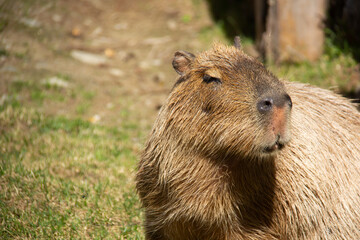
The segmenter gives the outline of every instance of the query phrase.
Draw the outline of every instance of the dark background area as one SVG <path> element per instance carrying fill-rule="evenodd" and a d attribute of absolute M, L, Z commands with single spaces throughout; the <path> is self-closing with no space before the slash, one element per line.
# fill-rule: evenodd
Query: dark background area
<path fill-rule="evenodd" d="M 360 1 L 356 0 L 329 0 L 326 12 L 326 19 L 324 20 L 326 37 L 331 39 L 335 45 L 344 51 L 351 52 L 354 58 L 359 62 L 360 60 Z M 227 36 L 230 39 L 237 35 L 244 35 L 253 39 L 256 40 L 255 25 L 255 1 L 251 0 L 208 0 L 210 11 L 215 21 L 223 26 Z M 266 0 L 263 1 L 264 6 L 262 20 L 265 24 L 268 5 Z"/>

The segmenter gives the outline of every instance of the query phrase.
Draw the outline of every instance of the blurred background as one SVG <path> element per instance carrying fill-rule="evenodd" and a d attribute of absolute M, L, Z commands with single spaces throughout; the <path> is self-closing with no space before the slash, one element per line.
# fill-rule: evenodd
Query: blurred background
<path fill-rule="evenodd" d="M 171 65 L 173 55 L 176 50 L 186 50 L 196 54 L 211 47 L 214 42 L 232 43 L 234 35 L 241 35 L 244 51 L 258 59 L 280 78 L 308 83 L 333 90 L 356 101 L 360 100 L 360 1 L 350 0 L 140 0 L 0 0 L 0 235 L 2 239 L 74 238 L 143 239 L 141 224 L 143 216 L 134 187 L 134 175 L 141 150 L 159 109 L 166 98 L 176 78 L 176 74 Z"/>

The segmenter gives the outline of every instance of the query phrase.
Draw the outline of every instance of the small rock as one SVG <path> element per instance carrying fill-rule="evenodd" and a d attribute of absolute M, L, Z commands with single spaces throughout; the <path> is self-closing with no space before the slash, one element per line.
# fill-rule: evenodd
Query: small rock
<path fill-rule="evenodd" d="M 171 37 L 169 36 L 163 36 L 165 37 L 152 38 L 148 38 L 143 41 L 144 44 L 149 45 L 157 45 L 166 43 L 170 41 L 171 41 Z"/>
<path fill-rule="evenodd" d="M 150 65 L 148 61 L 141 61 L 139 65 L 140 68 L 142 69 L 146 69 L 150 68 Z"/>
<path fill-rule="evenodd" d="M 52 20 L 57 23 L 61 22 L 62 20 L 62 16 L 57 14 L 55 14 L 52 16 Z"/>
<path fill-rule="evenodd" d="M 34 19 L 27 18 L 23 17 L 25 18 L 21 18 L 20 21 L 22 23 L 27 26 L 31 28 L 36 28 L 41 26 L 40 22 Z"/>
<path fill-rule="evenodd" d="M 162 64 L 162 60 L 160 59 L 155 59 L 152 61 L 152 65 L 155 66 L 160 66 Z"/>
<path fill-rule="evenodd" d="M 126 172 L 124 167 L 120 167 L 119 169 L 118 167 L 118 172 L 123 174 L 124 173 Z"/>
<path fill-rule="evenodd" d="M 72 52 L 71 50 L 71 56 L 75 59 L 81 62 L 92 65 L 101 65 L 105 64 L 107 60 L 106 57 L 99 55 L 77 50 L 73 50 Z"/>
<path fill-rule="evenodd" d="M 128 29 L 128 23 L 124 22 L 125 23 L 119 23 L 114 26 L 114 29 L 117 30 L 124 30 Z"/>
<path fill-rule="evenodd" d="M 113 68 L 109 70 L 110 74 L 117 77 L 120 77 L 124 75 L 124 72 L 122 70 L 114 68 Z"/>
<path fill-rule="evenodd" d="M 177 25 L 176 21 L 172 20 L 169 20 L 167 23 L 167 27 L 171 30 L 176 30 L 177 26 Z"/>
<path fill-rule="evenodd" d="M 106 104 L 106 108 L 109 109 L 113 109 L 114 108 L 114 104 L 110 102 Z"/>
<path fill-rule="evenodd" d="M 152 59 L 154 60 L 142 61 L 141 61 L 139 65 L 141 69 L 148 69 L 154 66 L 160 66 L 162 63 L 161 59 Z"/>
<path fill-rule="evenodd" d="M 69 85 L 70 84 L 63 79 L 55 76 L 52 77 L 47 79 L 42 82 L 45 84 L 47 84 L 51 86 L 55 86 L 65 88 L 67 88 Z"/>

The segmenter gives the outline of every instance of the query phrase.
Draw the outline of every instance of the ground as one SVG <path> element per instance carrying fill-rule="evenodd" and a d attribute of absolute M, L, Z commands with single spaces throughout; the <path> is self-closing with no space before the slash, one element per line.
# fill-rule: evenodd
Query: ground
<path fill-rule="evenodd" d="M 152 121 L 175 79 L 176 75 L 171 66 L 172 57 L 175 51 L 181 49 L 197 51 L 207 48 L 215 38 L 211 38 L 211 31 L 216 31 L 203 1 L 133 1 L 127 0 L 115 1 L 51 1 L 47 2 L 38 0 L 36 4 L 24 1 L 16 2 L 6 1 L 10 12 L 2 14 L 17 14 L 17 18 L 11 17 L 2 33 L 2 45 L 8 56 L 3 57 L 2 65 L 3 85 L 0 90 L 2 94 L 7 93 L 10 81 L 27 81 L 31 79 L 36 84 L 44 79 L 56 76 L 68 82 L 69 86 L 64 91 L 71 91 L 75 96 L 59 101 L 45 100 L 39 108 L 41 112 L 55 115 L 78 116 L 86 119 L 97 115 L 98 123 L 115 126 L 123 120 L 118 114 L 123 111 L 130 111 L 133 118 L 146 120 L 145 126 Z M 72 58 L 71 54 L 75 49 L 99 55 L 106 58 L 104 63 L 91 65 Z"/>
<path fill-rule="evenodd" d="M 202 0 L 105 0 L 33 0 L 0 0 L 0 162 L 0 233 L 5 239 L 62 238 L 97 238 L 142 239 L 142 212 L 134 187 L 133 179 L 141 149 L 159 109 L 166 98 L 177 76 L 171 65 L 174 51 L 185 50 L 196 53 L 209 48 L 216 41 L 228 43 L 220 23 L 214 23 L 208 10 L 207 2 Z M 359 85 L 359 68 L 354 60 L 332 45 L 330 40 L 327 44 L 327 52 L 318 62 L 279 66 L 269 65 L 270 69 L 281 77 L 313 83 L 323 87 L 339 86 L 340 90 L 351 92 Z M 244 36 L 245 50 L 253 55 L 257 55 L 250 40 Z"/>

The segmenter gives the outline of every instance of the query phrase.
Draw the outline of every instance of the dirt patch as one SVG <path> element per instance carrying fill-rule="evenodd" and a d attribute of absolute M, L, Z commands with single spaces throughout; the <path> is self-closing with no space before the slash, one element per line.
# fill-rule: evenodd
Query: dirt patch
<path fill-rule="evenodd" d="M 36 85 L 51 77 L 64 78 L 68 83 L 65 96 L 61 101 L 45 98 L 36 108 L 49 115 L 63 115 L 71 117 L 79 117 L 107 125 L 117 125 L 124 121 L 134 121 L 147 129 L 151 124 L 158 110 L 168 93 L 176 77 L 171 65 L 172 56 L 176 50 L 183 49 L 196 52 L 208 48 L 217 37 L 209 37 L 216 27 L 210 18 L 205 1 L 164 1 L 149 1 L 111 0 L 104 2 L 99 0 L 63 1 L 49 1 L 39 0 L 32 1 L 1 1 L 1 21 L 4 26 L 1 30 L 0 47 L 2 51 L 0 63 L 1 78 L 0 95 L 9 95 L 14 81 L 31 82 Z M 81 51 L 106 59 L 101 64 L 91 64 L 74 58 L 73 51 Z M 32 97 L 25 94 L 19 97 L 21 104 L 34 106 Z"/>

